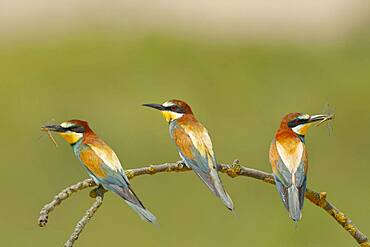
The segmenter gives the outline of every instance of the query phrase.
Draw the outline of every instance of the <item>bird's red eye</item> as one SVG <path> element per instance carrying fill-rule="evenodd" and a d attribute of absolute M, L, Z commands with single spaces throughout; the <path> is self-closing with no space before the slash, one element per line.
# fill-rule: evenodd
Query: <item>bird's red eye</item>
<path fill-rule="evenodd" d="M 177 111 L 178 107 L 177 109 L 177 106 L 173 105 L 175 106 L 171 106 L 171 111 Z"/>

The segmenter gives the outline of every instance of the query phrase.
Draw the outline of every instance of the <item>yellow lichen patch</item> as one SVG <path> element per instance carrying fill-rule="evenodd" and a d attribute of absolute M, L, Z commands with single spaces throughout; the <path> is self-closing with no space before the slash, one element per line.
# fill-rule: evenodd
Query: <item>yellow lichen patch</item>
<path fill-rule="evenodd" d="M 305 197 L 313 203 L 317 205 L 318 205 L 318 200 L 316 200 L 315 195 L 314 197 L 310 191 L 306 191 L 305 196 Z"/>
<path fill-rule="evenodd" d="M 152 175 L 156 173 L 156 171 L 154 167 L 152 166 L 151 165 L 148 169 L 148 173 Z"/>
<path fill-rule="evenodd" d="M 219 166 L 219 170 L 218 171 L 222 173 L 227 173 L 227 172 L 229 168 L 226 166 Z"/>
<path fill-rule="evenodd" d="M 347 224 L 343 227 L 353 236 L 354 236 L 356 232 L 356 229 L 353 224 Z"/>
<path fill-rule="evenodd" d="M 327 195 L 322 194 L 317 195 L 317 193 L 308 189 L 307 188 L 305 195 L 306 198 L 316 205 L 320 207 L 322 207 L 326 206 L 326 200 L 321 200 Z M 334 212 L 331 212 L 327 211 L 332 215 L 334 215 Z M 323 193 L 325 193 L 326 192 L 321 192 Z"/>
<path fill-rule="evenodd" d="M 130 170 L 126 170 L 125 173 L 128 179 L 132 179 L 134 176 L 134 172 Z"/>
<path fill-rule="evenodd" d="M 240 165 L 233 165 L 232 167 L 226 170 L 226 172 L 229 176 L 233 178 L 238 176 L 240 175 L 241 167 Z"/>
<path fill-rule="evenodd" d="M 266 177 L 263 181 L 267 183 L 274 184 L 275 182 L 276 181 L 272 178 L 268 177 Z"/>
<path fill-rule="evenodd" d="M 343 225 L 347 220 L 347 218 L 343 213 L 339 212 L 334 212 L 334 215 L 335 219 Z"/>
<path fill-rule="evenodd" d="M 326 192 L 320 192 L 319 197 L 319 206 L 323 208 L 326 206 L 327 202 L 326 200 L 327 194 Z"/>
<path fill-rule="evenodd" d="M 326 200 L 327 194 L 326 192 L 320 192 L 320 200 Z"/>

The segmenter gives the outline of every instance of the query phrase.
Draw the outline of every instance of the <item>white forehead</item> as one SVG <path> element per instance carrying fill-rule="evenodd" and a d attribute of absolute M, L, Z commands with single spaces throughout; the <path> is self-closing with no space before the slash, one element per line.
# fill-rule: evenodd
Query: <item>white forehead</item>
<path fill-rule="evenodd" d="M 73 126 L 73 123 L 67 122 L 62 122 L 64 123 L 60 124 L 61 127 L 66 128 Z"/>
<path fill-rule="evenodd" d="M 167 107 L 175 105 L 173 102 L 167 101 L 166 103 L 165 101 L 162 105 L 165 107 Z"/>
<path fill-rule="evenodd" d="M 298 116 L 298 119 L 302 119 L 306 120 L 310 118 L 310 115 L 306 114 L 305 114 Z"/>

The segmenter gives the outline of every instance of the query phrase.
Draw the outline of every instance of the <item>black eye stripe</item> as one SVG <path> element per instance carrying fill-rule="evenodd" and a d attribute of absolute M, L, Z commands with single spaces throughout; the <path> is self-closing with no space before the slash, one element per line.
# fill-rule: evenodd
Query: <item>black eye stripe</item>
<path fill-rule="evenodd" d="M 171 105 L 173 106 L 169 106 L 165 108 L 166 110 L 178 113 L 185 113 L 185 111 L 180 107 L 176 105 Z"/>
<path fill-rule="evenodd" d="M 66 129 L 69 131 L 70 131 L 78 133 L 83 133 L 85 132 L 85 128 L 82 126 L 77 125 L 75 126 L 71 126 Z"/>
<path fill-rule="evenodd" d="M 296 120 L 291 120 L 293 121 L 289 121 L 287 125 L 288 125 L 289 128 L 292 128 L 297 126 L 298 124 L 297 125 Z"/>
<path fill-rule="evenodd" d="M 294 119 L 289 122 L 288 123 L 288 127 L 291 128 L 295 127 L 299 125 L 307 123 L 308 119 L 301 119 L 297 118 L 295 119 Z"/>

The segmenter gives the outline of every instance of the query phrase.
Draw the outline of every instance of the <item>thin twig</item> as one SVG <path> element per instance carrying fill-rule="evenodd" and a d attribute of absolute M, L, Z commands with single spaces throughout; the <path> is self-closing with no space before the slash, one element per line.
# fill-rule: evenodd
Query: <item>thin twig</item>
<path fill-rule="evenodd" d="M 67 188 L 63 190 L 57 195 L 56 195 L 52 201 L 44 206 L 41 210 L 39 215 L 38 224 L 40 227 L 44 227 L 48 222 L 48 216 L 50 212 L 54 210 L 56 206 L 57 206 L 63 201 L 70 197 L 73 193 L 84 189 L 90 187 L 96 186 L 96 185 L 92 179 L 86 179 L 86 180 L 79 182 L 76 184 L 72 185 Z"/>
<path fill-rule="evenodd" d="M 362 247 L 370 247 L 370 243 L 366 235 L 363 234 L 352 222 L 348 217 L 327 200 L 327 196 L 326 192 L 321 192 L 319 193 L 309 189 L 307 189 L 305 196 L 312 203 L 323 209 L 337 221 L 357 242 Z M 40 212 L 39 223 L 42 227 L 46 225 L 48 218 L 48 214 L 52 211 L 73 193 L 83 189 L 96 186 L 96 185 L 92 179 L 87 179 L 65 189 L 60 193 L 49 203 L 44 206 Z M 226 164 L 218 164 L 218 170 L 223 173 L 224 173 L 233 178 L 239 176 L 251 177 L 265 182 L 271 184 L 275 184 L 273 176 L 268 173 L 254 169 L 241 166 L 238 163 L 237 159 L 232 165 Z M 183 172 L 191 170 L 181 161 L 174 163 L 166 163 L 158 165 L 152 165 L 145 167 L 132 169 L 126 171 L 126 174 L 129 179 L 146 174 L 152 175 L 163 172 Z M 83 229 L 102 203 L 103 197 L 98 194 L 96 200 L 91 208 L 87 211 L 85 215 L 76 226 L 75 230 L 65 245 L 66 246 L 71 247 L 78 238 Z M 90 193 L 92 197 L 96 196 L 97 188 Z"/>
<path fill-rule="evenodd" d="M 64 247 L 72 247 L 74 243 L 79 237 L 79 236 L 84 228 L 90 220 L 94 215 L 100 206 L 102 205 L 105 191 L 101 191 L 100 193 L 97 193 L 95 201 L 92 206 L 88 209 L 83 217 L 77 224 L 73 232 L 70 237 L 65 244 Z"/>

